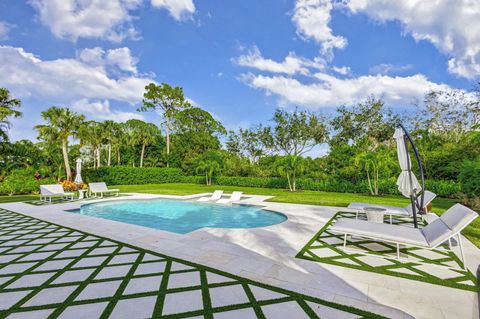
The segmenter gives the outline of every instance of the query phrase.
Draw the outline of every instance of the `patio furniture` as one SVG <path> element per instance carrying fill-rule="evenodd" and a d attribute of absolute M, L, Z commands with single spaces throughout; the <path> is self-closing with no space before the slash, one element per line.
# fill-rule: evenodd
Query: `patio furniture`
<path fill-rule="evenodd" d="M 44 201 L 47 202 L 47 198 L 48 198 L 50 203 L 52 202 L 52 198 L 55 197 L 61 197 L 65 199 L 68 198 L 73 201 L 74 193 L 72 192 L 65 192 L 62 185 L 58 184 L 50 184 L 48 185 L 41 185 L 40 188 L 40 201 Z"/>
<path fill-rule="evenodd" d="M 217 201 L 216 203 L 218 203 L 225 204 L 234 202 L 240 200 L 242 196 L 243 192 L 237 191 L 233 191 L 230 197 L 231 198 L 223 198 Z"/>
<path fill-rule="evenodd" d="M 216 201 L 222 198 L 223 190 L 215 190 L 211 196 L 202 197 L 198 199 L 199 202 Z"/>
<path fill-rule="evenodd" d="M 364 210 L 367 216 L 367 220 L 370 222 L 379 223 L 383 223 L 384 221 L 384 217 L 386 210 L 385 208 L 375 207 L 365 207 Z"/>
<path fill-rule="evenodd" d="M 392 222 L 392 216 L 398 215 L 401 216 L 408 216 L 413 217 L 413 208 L 411 203 L 405 207 L 401 207 L 384 205 L 370 204 L 357 202 L 353 202 L 346 207 L 357 211 L 357 217 L 359 213 L 364 213 L 366 207 L 375 208 L 379 208 L 386 209 L 385 214 L 390 216 L 390 222 Z M 436 196 L 436 194 L 429 191 L 425 191 L 424 196 L 424 206 L 423 208 L 425 212 L 427 212 L 427 208 L 431 203 Z"/>
<path fill-rule="evenodd" d="M 103 197 L 104 194 L 115 193 L 115 196 L 118 196 L 119 192 L 119 189 L 108 189 L 106 183 L 102 182 L 98 182 L 96 183 L 89 183 L 89 190 L 90 196 L 97 196 L 97 193 L 100 193 L 100 198 L 104 198 Z"/>
<path fill-rule="evenodd" d="M 372 239 L 396 244 L 397 252 L 397 258 L 400 259 L 400 245 L 410 246 L 428 249 L 433 249 L 457 235 L 461 254 L 461 259 L 466 271 L 466 266 L 460 232 L 479 216 L 476 212 L 460 204 L 456 204 L 450 208 L 439 218 L 423 228 L 422 229 L 388 224 L 371 223 L 366 221 L 354 219 L 347 219 L 343 218 L 336 221 L 334 225 L 330 228 L 331 231 L 344 234 L 344 239 L 343 248 L 346 249 L 347 236 L 352 235 L 364 238 Z"/>
<path fill-rule="evenodd" d="M 79 189 L 78 192 L 79 192 L 79 196 L 78 199 L 83 199 L 88 197 L 87 194 L 88 190 L 84 189 Z"/>

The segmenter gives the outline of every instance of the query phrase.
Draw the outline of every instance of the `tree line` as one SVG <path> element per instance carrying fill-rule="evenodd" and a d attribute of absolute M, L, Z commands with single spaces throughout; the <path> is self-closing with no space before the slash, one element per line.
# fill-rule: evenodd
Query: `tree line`
<path fill-rule="evenodd" d="M 381 179 L 394 179 L 399 173 L 393 136 L 394 128 L 401 122 L 409 129 L 419 148 L 428 179 L 457 181 L 463 166 L 480 162 L 480 88 L 469 94 L 459 90 L 437 91 L 426 93 L 424 100 L 401 113 L 386 106 L 381 98 L 371 97 L 355 105 L 338 107 L 330 116 L 298 109 L 290 110 L 276 109 L 270 122 L 227 132 L 223 125 L 208 112 L 192 105 L 184 95 L 182 88 L 150 83 L 145 89 L 144 98 L 137 112 L 157 111 L 162 117 L 161 123 L 149 123 L 135 118 L 122 123 L 109 120 L 101 122 L 88 120 L 84 116 L 67 107 L 53 106 L 41 113 L 44 123 L 35 127 L 38 133 L 38 142 L 23 140 L 12 143 L 8 140 L 9 119 L 20 116 L 21 101 L 13 97 L 6 88 L 0 89 L 0 179 L 16 169 L 34 169 L 37 175 L 72 180 L 72 162 L 80 156 L 87 167 L 127 165 L 138 167 L 179 167 L 187 174 L 203 175 L 208 185 L 216 175 L 267 177 L 282 177 L 287 179 L 290 190 L 295 192 L 297 178 L 302 177 L 317 179 L 338 179 L 352 181 L 368 181 L 368 192 L 377 196 Z M 313 158 L 308 154 L 320 145 L 328 146 L 327 155 Z"/>

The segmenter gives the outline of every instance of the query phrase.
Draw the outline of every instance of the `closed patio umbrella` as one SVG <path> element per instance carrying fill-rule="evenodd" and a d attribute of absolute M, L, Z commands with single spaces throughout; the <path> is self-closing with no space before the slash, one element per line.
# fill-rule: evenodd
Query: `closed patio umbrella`
<path fill-rule="evenodd" d="M 403 129 L 399 127 L 395 130 L 394 137 L 396 140 L 397 150 L 397 154 L 401 170 L 402 170 L 397 180 L 398 189 L 404 196 L 409 197 L 417 193 L 422 189 L 416 177 L 411 170 L 411 162 L 410 157 L 408 153 L 405 134 Z"/>
<path fill-rule="evenodd" d="M 81 175 L 82 160 L 79 157 L 76 161 L 76 175 L 74 181 L 77 186 L 79 186 L 83 181 Z"/>

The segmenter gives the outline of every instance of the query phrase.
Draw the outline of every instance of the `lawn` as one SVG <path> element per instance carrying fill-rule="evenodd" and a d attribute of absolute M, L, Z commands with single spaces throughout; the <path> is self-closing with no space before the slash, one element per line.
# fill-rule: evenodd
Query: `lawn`
<path fill-rule="evenodd" d="M 275 196 L 267 201 L 280 202 L 345 207 L 351 202 L 362 202 L 391 205 L 396 206 L 405 206 L 410 202 L 407 198 L 399 196 L 375 196 L 347 193 L 324 192 L 314 191 L 305 191 L 291 192 L 281 189 L 260 188 L 229 186 L 220 186 L 216 185 L 210 186 L 195 184 L 175 183 L 171 184 L 122 185 L 111 186 L 111 188 L 119 188 L 121 192 L 133 192 L 176 195 L 186 195 L 207 192 L 211 192 L 217 189 L 221 189 L 227 192 L 236 191 L 242 191 L 246 194 L 268 195 Z M 480 248 L 480 219 L 477 219 L 462 233 Z M 433 208 L 434 212 L 440 215 L 447 209 L 456 203 L 453 199 L 437 198 L 433 202 Z M 25 201 L 34 199 L 38 199 L 38 195 L 21 195 L 17 196 L 0 196 L 0 203 L 5 202 Z"/>

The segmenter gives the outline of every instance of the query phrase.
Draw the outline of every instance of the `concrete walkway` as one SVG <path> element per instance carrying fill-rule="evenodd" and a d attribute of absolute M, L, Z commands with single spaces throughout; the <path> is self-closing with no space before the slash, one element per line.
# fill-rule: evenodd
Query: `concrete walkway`
<path fill-rule="evenodd" d="M 0 207 L 80 230 L 132 244 L 141 247 L 215 268 L 247 278 L 323 299 L 359 308 L 394 318 L 479 318 L 477 293 L 410 280 L 298 259 L 295 255 L 340 208 L 319 206 L 264 202 L 267 196 L 250 196 L 239 203 L 260 205 L 267 209 L 283 213 L 289 217 L 287 221 L 273 226 L 250 229 L 221 229 L 205 228 L 182 235 L 154 229 L 65 212 L 67 210 L 79 208 L 82 202 L 38 206 L 22 203 L 1 204 Z M 480 251 L 472 244 L 465 239 L 465 250 L 469 269 L 475 273 L 480 263 Z M 145 194 L 131 194 L 125 199 L 148 198 L 163 198 L 194 199 L 207 194 L 200 194 L 192 196 L 165 196 Z M 117 198 L 101 200 L 117 200 Z"/>

